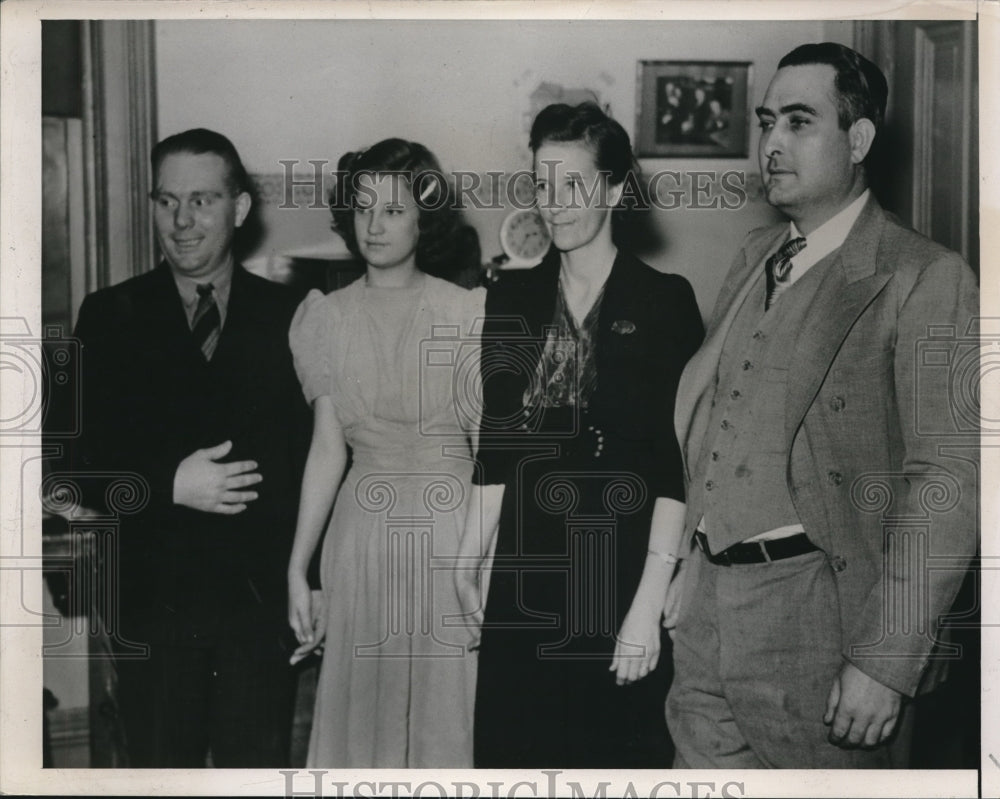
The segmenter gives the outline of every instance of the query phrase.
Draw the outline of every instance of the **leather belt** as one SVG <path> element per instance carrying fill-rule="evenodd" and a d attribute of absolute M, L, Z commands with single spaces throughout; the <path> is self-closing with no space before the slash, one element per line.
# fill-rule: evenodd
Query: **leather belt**
<path fill-rule="evenodd" d="M 716 554 L 711 553 L 706 535 L 698 530 L 694 535 L 696 544 L 712 564 L 725 566 L 762 563 L 781 560 L 820 549 L 809 540 L 804 532 L 777 539 L 738 543 Z"/>

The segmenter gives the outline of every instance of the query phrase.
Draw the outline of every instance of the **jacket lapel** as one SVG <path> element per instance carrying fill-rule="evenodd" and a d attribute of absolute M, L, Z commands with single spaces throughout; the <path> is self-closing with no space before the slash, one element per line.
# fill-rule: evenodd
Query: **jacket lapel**
<path fill-rule="evenodd" d="M 752 236 L 738 254 L 721 290 L 702 346 L 687 364 L 679 381 L 674 420 L 678 441 L 680 445 L 686 473 L 690 476 L 690 469 L 701 450 L 715 386 L 719 362 L 725 341 L 737 313 L 746 299 L 757 278 L 757 269 L 767 252 L 775 247 L 788 230 L 787 223 L 764 229 L 759 236 Z"/>
<path fill-rule="evenodd" d="M 169 266 L 166 262 L 161 262 L 150 274 L 151 281 L 146 285 L 144 296 L 138 297 L 135 311 L 137 320 L 149 333 L 160 337 L 168 349 L 183 351 L 189 341 L 193 347 L 193 339 L 181 298 Z"/>
<path fill-rule="evenodd" d="M 834 359 L 853 324 L 889 281 L 892 273 L 877 271 L 878 248 L 885 226 L 885 215 L 878 203 L 871 196 L 825 274 L 806 314 L 809 324 L 800 331 L 790 366 L 790 374 L 795 376 L 789 383 L 786 404 L 786 439 L 790 448 L 796 432 L 819 390 Z"/>
<path fill-rule="evenodd" d="M 552 247 L 544 261 L 529 274 L 534 279 L 529 287 L 528 295 L 523 298 L 525 321 L 532 337 L 544 340 L 544 328 L 552 323 L 555 307 L 560 265 L 559 251 Z"/>

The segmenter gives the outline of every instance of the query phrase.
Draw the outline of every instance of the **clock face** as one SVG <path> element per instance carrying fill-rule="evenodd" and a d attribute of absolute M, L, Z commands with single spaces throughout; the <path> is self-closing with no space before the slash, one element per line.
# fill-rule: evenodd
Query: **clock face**
<path fill-rule="evenodd" d="M 510 266 L 525 266 L 534 265 L 541 261 L 551 243 L 551 237 L 539 213 L 533 209 L 515 211 L 508 215 L 502 224 L 500 234 L 503 250 L 510 260 Z"/>

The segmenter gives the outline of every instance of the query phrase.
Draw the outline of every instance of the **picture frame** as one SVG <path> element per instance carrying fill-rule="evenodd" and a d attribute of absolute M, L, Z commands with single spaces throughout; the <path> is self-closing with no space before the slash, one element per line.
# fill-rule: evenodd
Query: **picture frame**
<path fill-rule="evenodd" d="M 749 140 L 752 61 L 694 61 L 639 60 L 637 64 L 635 147 L 639 158 L 703 157 L 746 158 L 749 152 Z"/>

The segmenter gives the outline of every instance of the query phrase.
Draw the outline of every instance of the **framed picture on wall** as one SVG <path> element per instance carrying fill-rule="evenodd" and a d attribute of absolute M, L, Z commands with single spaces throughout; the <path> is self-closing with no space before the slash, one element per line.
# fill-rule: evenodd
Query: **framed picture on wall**
<path fill-rule="evenodd" d="M 638 157 L 664 158 L 683 157 L 717 157 L 738 158 L 747 157 L 749 145 L 751 62 L 717 61 L 674 61 L 640 60 L 637 67 L 636 148 Z"/>

